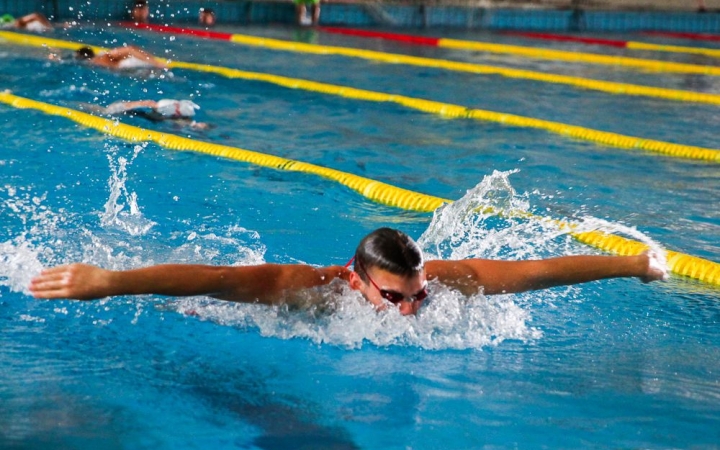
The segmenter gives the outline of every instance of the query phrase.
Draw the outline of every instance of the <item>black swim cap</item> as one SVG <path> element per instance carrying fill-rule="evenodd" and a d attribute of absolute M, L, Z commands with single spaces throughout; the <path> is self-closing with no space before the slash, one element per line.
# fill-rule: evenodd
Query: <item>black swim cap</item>
<path fill-rule="evenodd" d="M 367 281 L 365 271 L 371 267 L 376 267 L 396 275 L 407 277 L 417 274 L 423 269 L 424 263 L 422 252 L 417 243 L 406 234 L 401 231 L 384 227 L 374 231 L 362 239 L 356 250 L 355 257 L 356 269 L 361 267 L 365 270 L 356 270 L 363 280 Z"/>
<path fill-rule="evenodd" d="M 90 59 L 94 57 L 95 53 L 93 49 L 89 47 L 82 47 L 78 49 L 77 49 L 75 53 L 75 57 L 78 59 Z"/>

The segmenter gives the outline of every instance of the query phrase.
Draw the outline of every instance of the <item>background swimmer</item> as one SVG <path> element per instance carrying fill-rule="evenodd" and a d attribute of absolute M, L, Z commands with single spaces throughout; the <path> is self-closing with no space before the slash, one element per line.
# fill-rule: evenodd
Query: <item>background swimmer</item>
<path fill-rule="evenodd" d="M 215 14 L 213 10 L 209 8 L 200 8 L 199 15 L 199 24 L 206 27 L 210 27 L 214 26 L 216 22 L 216 18 Z"/>
<path fill-rule="evenodd" d="M 126 46 L 112 49 L 96 54 L 94 50 L 90 47 L 82 47 L 75 51 L 75 58 L 81 60 L 85 60 L 94 65 L 121 70 L 126 69 L 149 68 L 155 68 L 166 69 L 167 65 L 152 55 L 137 47 L 133 46 Z"/>
<path fill-rule="evenodd" d="M 158 101 L 149 100 L 133 101 L 118 101 L 111 104 L 104 108 L 93 108 L 97 112 L 108 115 L 116 115 L 126 113 L 131 113 L 156 122 L 171 120 L 182 125 L 186 125 L 194 129 L 208 129 L 208 124 L 194 121 L 195 111 L 201 107 L 189 100 L 162 99 Z"/>
<path fill-rule="evenodd" d="M 131 11 L 131 17 L 134 22 L 139 23 L 149 23 L 149 18 L 150 14 L 148 2 L 145 0 L 136 0 Z"/>
<path fill-rule="evenodd" d="M 53 29 L 52 23 L 43 15 L 39 13 L 31 13 L 15 20 L 11 15 L 7 14 L 0 17 L 0 24 L 2 24 L 2 28 L 14 28 L 21 29 L 37 33 L 43 33 Z"/>

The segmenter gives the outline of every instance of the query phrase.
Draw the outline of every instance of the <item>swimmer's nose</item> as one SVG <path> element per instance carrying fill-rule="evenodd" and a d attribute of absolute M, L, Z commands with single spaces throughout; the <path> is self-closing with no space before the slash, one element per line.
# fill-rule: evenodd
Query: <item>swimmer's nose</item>
<path fill-rule="evenodd" d="M 413 302 L 403 301 L 401 301 L 398 305 L 400 313 L 403 315 L 411 315 L 415 313 L 416 312 L 414 307 L 413 306 Z"/>

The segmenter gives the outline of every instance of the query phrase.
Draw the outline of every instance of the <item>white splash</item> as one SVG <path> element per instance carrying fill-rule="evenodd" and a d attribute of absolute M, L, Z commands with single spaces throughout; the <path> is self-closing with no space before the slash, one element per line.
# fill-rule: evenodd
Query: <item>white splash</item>
<path fill-rule="evenodd" d="M 3 215 L 10 215 L 9 220 L 20 222 L 23 232 L 11 239 L 0 243 L 0 285 L 8 286 L 11 290 L 25 292 L 30 279 L 42 269 L 41 258 L 52 258 L 53 251 L 44 244 L 48 242 L 63 242 L 57 233 L 63 221 L 58 215 L 42 204 L 46 196 L 34 194 L 30 188 L 6 185 L 0 187 L 0 206 L 3 211 Z"/>
<path fill-rule="evenodd" d="M 538 329 L 528 326 L 530 314 L 515 304 L 509 296 L 486 297 L 481 294 L 467 297 L 434 282 L 431 287 L 432 298 L 417 316 L 402 316 L 395 307 L 378 312 L 355 291 L 346 286 L 329 288 L 323 293 L 324 301 L 311 307 L 293 310 L 285 306 L 272 306 L 232 303 L 196 298 L 181 299 L 165 305 L 168 309 L 224 325 L 257 330 L 261 335 L 285 339 L 301 338 L 320 344 L 327 344 L 350 348 L 359 348 L 368 344 L 379 346 L 410 346 L 436 350 L 445 349 L 474 349 L 497 345 L 508 339 L 526 341 L 538 339 L 543 335 Z"/>
<path fill-rule="evenodd" d="M 178 237 L 186 241 L 172 250 L 169 257 L 171 261 L 207 261 L 220 260 L 229 265 L 252 265 L 265 263 L 264 256 L 267 248 L 260 242 L 260 235 L 256 231 L 248 230 L 238 225 L 231 225 L 227 229 L 213 232 L 205 232 L 202 225 L 198 230 Z"/>
<path fill-rule="evenodd" d="M 133 236 L 141 236 L 146 234 L 156 223 L 144 217 L 139 209 L 137 193 L 129 191 L 126 185 L 127 181 L 127 169 L 143 149 L 143 145 L 135 145 L 133 154 L 129 160 L 123 156 L 118 156 L 115 162 L 115 153 L 119 150 L 115 147 L 107 154 L 111 172 L 108 182 L 110 193 L 103 212 L 100 217 L 102 226 L 118 228 Z"/>
<path fill-rule="evenodd" d="M 462 198 L 451 204 L 446 205 L 435 212 L 431 223 L 418 241 L 428 259 L 457 259 L 474 258 L 527 259 L 567 253 L 572 243 L 564 231 L 559 230 L 552 222 L 529 219 L 530 203 L 527 194 L 518 194 L 510 184 L 509 177 L 518 170 L 503 172 L 495 171 L 485 178 Z"/>
<path fill-rule="evenodd" d="M 40 272 L 43 267 L 39 259 L 39 252 L 34 246 L 21 238 L 10 241 L 0 242 L 0 286 L 8 286 L 12 291 L 28 293 L 27 287 L 32 277 Z"/>
<path fill-rule="evenodd" d="M 666 268 L 666 250 L 658 243 L 651 238 L 634 227 L 627 226 L 620 223 L 608 221 L 590 216 L 585 216 L 580 218 L 580 222 L 576 222 L 577 227 L 574 231 L 580 232 L 599 231 L 611 234 L 626 236 L 630 238 L 643 243 L 647 245 L 649 249 L 657 254 L 660 263 Z"/>

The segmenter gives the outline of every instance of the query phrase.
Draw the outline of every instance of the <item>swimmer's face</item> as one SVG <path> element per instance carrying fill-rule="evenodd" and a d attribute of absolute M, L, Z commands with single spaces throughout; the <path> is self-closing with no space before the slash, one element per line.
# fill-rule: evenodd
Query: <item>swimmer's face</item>
<path fill-rule="evenodd" d="M 132 18 L 135 22 L 142 23 L 147 23 L 149 16 L 149 8 L 148 4 L 143 6 L 135 6 L 132 10 Z"/>
<path fill-rule="evenodd" d="M 415 300 L 416 295 L 422 297 L 422 292 L 427 286 L 427 282 L 424 271 L 410 277 L 394 274 L 376 267 L 369 267 L 368 272 L 369 278 L 367 282 L 363 280 L 356 272 L 352 272 L 350 279 L 350 284 L 352 288 L 360 291 L 365 298 L 379 310 L 396 306 L 403 315 L 416 314 L 424 300 Z M 382 296 L 380 290 L 386 291 L 392 294 L 398 294 L 404 298 L 397 303 L 392 303 Z"/>
<path fill-rule="evenodd" d="M 206 26 L 213 26 L 215 23 L 215 16 L 213 13 L 209 13 L 204 11 L 200 13 L 199 20 L 200 24 Z"/>

